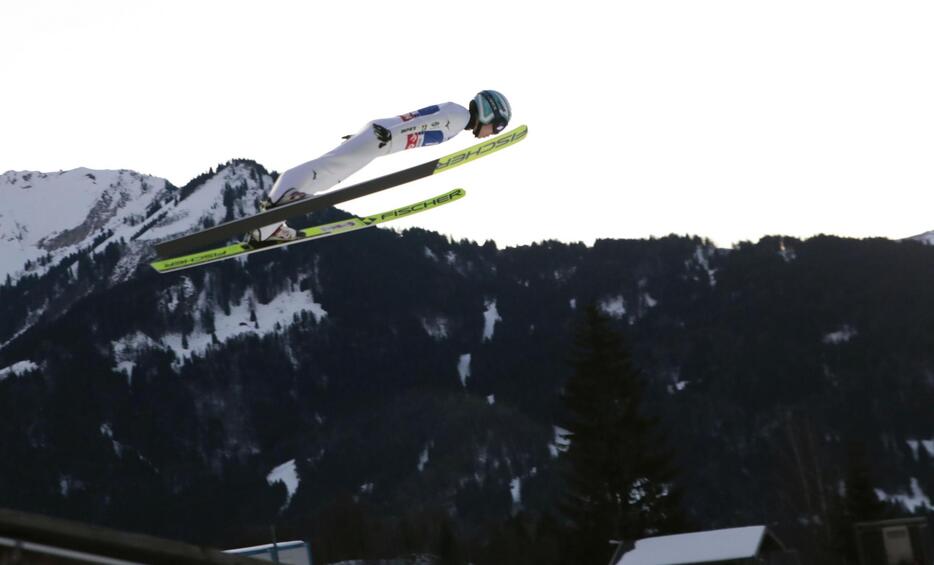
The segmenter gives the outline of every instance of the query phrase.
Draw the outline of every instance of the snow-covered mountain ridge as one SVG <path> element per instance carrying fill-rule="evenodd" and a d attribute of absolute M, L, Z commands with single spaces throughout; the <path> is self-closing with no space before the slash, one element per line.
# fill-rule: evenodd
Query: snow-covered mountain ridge
<path fill-rule="evenodd" d="M 21 172 L 9 171 L 0 176 L 0 276 L 17 278 L 26 272 L 38 272 L 86 246 L 89 239 L 111 230 L 122 234 L 142 222 L 147 210 L 159 193 L 165 194 L 167 184 L 165 180 L 128 171 L 100 171 L 81 168 L 57 173 Z"/>
<path fill-rule="evenodd" d="M 77 252 L 102 250 L 109 242 L 122 240 L 129 243 L 126 256 L 114 276 L 121 281 L 131 272 L 135 262 L 145 259 L 152 242 L 256 212 L 256 201 L 272 187 L 275 178 L 254 161 L 234 160 L 196 178 L 180 189 L 165 179 L 128 170 L 97 170 L 81 168 L 53 173 L 30 171 L 8 171 L 0 176 L 0 282 L 9 278 L 14 281 L 27 274 L 41 274 Z M 905 239 L 934 246 L 934 230 Z"/>
<path fill-rule="evenodd" d="M 934 245 L 934 230 L 932 230 L 906 239 L 917 241 L 929 245 Z"/>
<path fill-rule="evenodd" d="M 261 168 L 249 161 L 232 161 L 179 189 L 164 179 L 127 170 L 94 170 L 83 168 L 55 173 L 9 171 L 0 176 L 0 281 L 9 278 L 16 280 L 26 274 L 40 274 L 77 252 L 101 248 L 111 241 L 147 242 L 131 245 L 134 257 L 140 256 L 152 240 L 171 236 L 229 218 L 255 212 L 255 198 L 269 189 L 274 179 Z"/>

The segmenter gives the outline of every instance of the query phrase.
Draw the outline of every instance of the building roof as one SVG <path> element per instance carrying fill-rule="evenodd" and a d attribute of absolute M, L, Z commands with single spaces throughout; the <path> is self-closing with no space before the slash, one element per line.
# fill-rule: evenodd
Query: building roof
<path fill-rule="evenodd" d="M 222 553 L 218 550 L 140 534 L 123 532 L 77 522 L 0 508 L 0 562 L 5 552 L 22 551 L 31 558 L 23 562 L 35 562 L 38 556 L 47 556 L 51 559 L 67 557 L 69 563 L 89 563 L 169 565 L 246 565 L 257 564 L 256 560 L 243 556 Z"/>
<path fill-rule="evenodd" d="M 247 547 L 224 550 L 224 553 L 243 555 L 248 555 L 265 553 L 271 551 L 274 547 L 278 550 L 287 550 L 307 546 L 306 542 L 300 540 L 279 542 Z"/>
<path fill-rule="evenodd" d="M 923 527 L 927 525 L 927 518 L 923 517 L 908 517 L 906 518 L 899 518 L 868 522 L 862 522 L 855 524 L 856 530 L 878 529 L 895 526 L 921 526 Z"/>
<path fill-rule="evenodd" d="M 776 549 L 784 549 L 780 541 L 771 534 L 764 525 L 716 530 L 647 538 L 637 541 L 633 550 L 626 553 L 616 565 L 673 565 L 733 560 L 750 558 L 758 555 L 764 544 L 774 545 Z"/>

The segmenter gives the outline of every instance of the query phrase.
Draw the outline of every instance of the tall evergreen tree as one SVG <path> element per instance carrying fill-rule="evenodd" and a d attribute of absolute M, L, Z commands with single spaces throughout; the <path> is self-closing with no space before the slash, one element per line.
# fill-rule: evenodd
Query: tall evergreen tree
<path fill-rule="evenodd" d="M 830 547 L 840 562 L 849 564 L 858 562 L 858 558 L 854 528 L 857 523 L 879 520 L 887 517 L 887 504 L 879 499 L 872 484 L 872 471 L 865 444 L 861 441 L 855 440 L 848 444 L 844 485 L 844 493 L 836 499 L 834 511 L 830 517 Z"/>
<path fill-rule="evenodd" d="M 566 426 L 572 435 L 566 461 L 567 488 L 560 508 L 569 521 L 563 554 L 565 563 L 606 563 L 613 551 L 610 540 L 633 540 L 641 537 L 677 531 L 683 522 L 679 504 L 680 495 L 673 485 L 674 474 L 669 456 L 663 447 L 656 429 L 656 422 L 642 412 L 642 384 L 621 336 L 611 328 L 609 319 L 592 305 L 585 309 L 584 319 L 576 331 L 571 360 L 574 371 L 566 386 L 565 400 L 569 415 Z"/>
<path fill-rule="evenodd" d="M 848 447 L 847 460 L 847 468 L 845 482 L 845 506 L 847 514 L 852 523 L 884 519 L 886 511 L 886 506 L 878 497 L 872 484 L 872 473 L 865 445 L 858 441 L 852 441 Z"/>
<path fill-rule="evenodd" d="M 438 555 L 440 565 L 459 565 L 463 562 L 459 545 L 456 535 L 454 531 L 454 526 L 449 518 L 445 517 L 440 524 L 438 544 Z"/>

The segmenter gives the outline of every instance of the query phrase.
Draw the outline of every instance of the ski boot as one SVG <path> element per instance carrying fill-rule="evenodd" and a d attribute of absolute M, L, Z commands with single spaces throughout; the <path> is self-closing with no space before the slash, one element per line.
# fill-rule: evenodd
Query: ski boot
<path fill-rule="evenodd" d="M 288 226 L 284 221 L 278 225 L 268 226 L 254 230 L 248 233 L 244 244 L 252 248 L 259 248 L 282 244 L 303 238 L 305 234 Z"/>

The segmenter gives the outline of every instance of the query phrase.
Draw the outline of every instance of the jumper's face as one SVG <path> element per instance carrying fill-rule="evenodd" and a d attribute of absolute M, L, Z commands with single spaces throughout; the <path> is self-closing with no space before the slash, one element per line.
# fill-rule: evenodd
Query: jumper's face
<path fill-rule="evenodd" d="M 491 124 L 486 124 L 474 129 L 474 133 L 477 138 L 483 138 L 488 136 L 494 133 L 494 126 Z"/>

